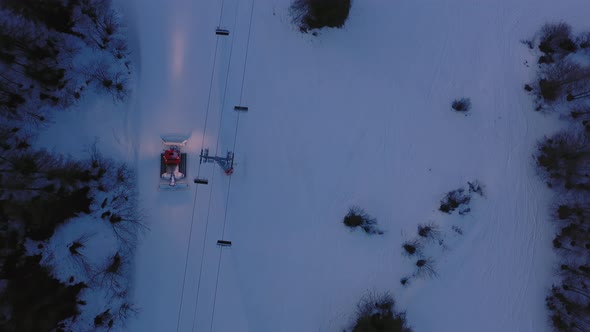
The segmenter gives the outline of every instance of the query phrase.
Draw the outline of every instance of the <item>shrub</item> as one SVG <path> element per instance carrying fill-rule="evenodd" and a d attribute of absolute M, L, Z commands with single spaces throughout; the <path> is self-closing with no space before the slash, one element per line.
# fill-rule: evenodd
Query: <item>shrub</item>
<path fill-rule="evenodd" d="M 542 53 L 549 54 L 561 51 L 559 50 L 568 52 L 575 51 L 575 43 L 572 41 L 571 28 L 567 23 L 562 22 L 558 23 L 548 23 L 543 26 L 541 30 L 539 49 Z"/>
<path fill-rule="evenodd" d="M 395 308 L 395 302 L 392 296 L 388 293 L 379 294 L 373 293 L 369 293 L 361 298 L 357 305 L 356 318 L 351 332 L 413 332 L 412 328 L 407 324 L 405 312 L 398 312 Z"/>
<path fill-rule="evenodd" d="M 588 137 L 583 133 L 567 130 L 558 133 L 550 138 L 546 138 L 539 143 L 535 157 L 538 166 L 542 174 L 547 180 L 550 186 L 558 185 L 563 183 L 567 189 L 584 189 L 588 182 L 587 172 L 586 170 L 590 161 L 587 157 L 590 147 L 588 143 Z"/>
<path fill-rule="evenodd" d="M 94 325 L 95 327 L 99 327 L 107 325 L 109 328 L 113 326 L 112 314 L 110 313 L 110 309 L 108 309 L 103 312 L 96 316 L 95 315 L 94 321 Z"/>
<path fill-rule="evenodd" d="M 423 247 L 422 243 L 417 239 L 415 239 L 404 242 L 402 246 L 403 250 L 403 254 L 408 256 L 421 255 Z"/>
<path fill-rule="evenodd" d="M 379 229 L 376 225 L 377 221 L 365 212 L 364 210 L 357 207 L 352 207 L 344 218 L 343 223 L 348 227 L 352 229 L 357 227 L 361 227 L 367 234 L 383 234 L 383 231 Z"/>
<path fill-rule="evenodd" d="M 295 0 L 291 5 L 290 10 L 293 22 L 299 27 L 300 31 L 306 33 L 311 30 L 318 29 L 325 27 L 339 28 L 343 27 L 348 17 L 351 6 L 351 0 Z"/>
<path fill-rule="evenodd" d="M 550 55 L 541 55 L 538 60 L 538 64 L 548 64 L 553 63 L 555 62 L 552 56 Z"/>
<path fill-rule="evenodd" d="M 463 214 L 464 213 L 469 212 L 469 208 L 465 207 L 471 202 L 471 195 L 465 194 L 465 190 L 462 188 L 461 188 L 448 192 L 442 200 L 441 199 L 439 210 L 445 213 L 449 214 L 456 210 L 460 208 L 459 213 Z"/>
<path fill-rule="evenodd" d="M 435 270 L 435 263 L 433 259 L 429 258 L 423 258 L 416 261 L 416 271 L 414 275 L 417 277 L 422 278 L 430 278 L 438 276 Z"/>
<path fill-rule="evenodd" d="M 438 225 L 432 222 L 428 224 L 422 224 L 418 225 L 418 235 L 423 238 L 430 240 L 436 240 L 440 239 L 441 234 L 440 229 Z"/>
<path fill-rule="evenodd" d="M 545 100 L 550 101 L 554 101 L 560 96 L 561 92 L 560 84 L 558 82 L 547 80 L 549 79 L 541 79 L 539 82 L 539 86 L 541 95 Z"/>
<path fill-rule="evenodd" d="M 452 109 L 453 109 L 458 112 L 468 112 L 471 108 L 471 102 L 469 98 L 462 98 L 460 99 L 454 100 L 452 104 Z"/>
<path fill-rule="evenodd" d="M 409 285 L 411 278 L 412 277 L 402 277 L 400 280 L 400 282 L 402 286 L 406 286 Z"/>

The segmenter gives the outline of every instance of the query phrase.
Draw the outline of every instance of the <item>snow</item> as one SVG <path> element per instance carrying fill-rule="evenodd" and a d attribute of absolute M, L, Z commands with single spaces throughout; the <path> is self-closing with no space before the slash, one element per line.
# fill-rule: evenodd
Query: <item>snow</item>
<path fill-rule="evenodd" d="M 550 0 L 444 1 L 355 1 L 345 29 L 321 31 L 318 37 L 300 34 L 290 23 L 287 0 L 256 0 L 190 1 L 136 0 L 117 3 L 129 22 L 136 60 L 137 86 L 126 113 L 98 113 L 100 103 L 81 114 L 73 114 L 46 131 L 48 144 L 71 146 L 71 136 L 86 144 L 99 135 L 102 148 L 120 157 L 133 150 L 141 201 L 148 212 L 149 231 L 142 237 L 135 261 L 134 299 L 142 312 L 128 324 L 128 331 L 341 331 L 351 322 L 356 303 L 367 290 L 391 291 L 416 331 L 550 331 L 543 299 L 551 284 L 555 259 L 550 247 L 553 232 L 546 210 L 552 195 L 536 175 L 531 156 L 538 139 L 559 129 L 557 118 L 534 112 L 533 100 L 522 89 L 534 76 L 535 55 L 519 41 L 531 38 L 544 22 L 564 20 L 580 31 L 588 29 L 588 1 L 570 0 L 557 4 Z M 161 134 L 191 134 L 185 149 L 189 154 L 187 178 L 208 178 L 209 185 L 191 185 L 190 191 L 157 192 Z M 440 225 L 446 245 L 429 244 L 428 255 L 436 261 L 437 279 L 415 280 L 403 288 L 398 280 L 412 273 L 414 262 L 402 255 L 401 243 L 416 236 L 416 225 L 431 221 Z M 443 195 L 476 179 L 485 185 L 485 197 L 473 199 L 468 216 L 446 215 L 437 210 Z M 359 230 L 351 232 L 341 223 L 350 206 L 360 206 L 376 219 L 386 234 L 370 237 Z M 235 152 L 235 173 L 228 178 L 215 163 L 198 165 L 200 148 L 209 148 L 211 155 L 224 156 L 229 149 Z M 469 97 L 473 107 L 466 117 L 450 110 L 452 100 Z M 230 36 L 215 36 L 217 25 L 230 30 Z M 218 239 L 233 241 L 230 249 L 215 246 Z M 233 112 L 234 105 L 248 105 L 248 113 Z M 452 230 L 453 225 L 462 228 L 463 236 Z"/>

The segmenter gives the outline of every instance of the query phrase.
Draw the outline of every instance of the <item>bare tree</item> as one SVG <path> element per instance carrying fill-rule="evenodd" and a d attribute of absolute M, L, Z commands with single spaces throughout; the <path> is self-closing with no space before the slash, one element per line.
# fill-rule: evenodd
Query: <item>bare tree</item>
<path fill-rule="evenodd" d="M 91 280 L 98 285 L 105 288 L 110 291 L 111 294 L 116 297 L 124 297 L 127 293 L 129 273 L 128 271 L 129 267 L 129 259 L 118 251 L 108 259 L 103 266 L 99 268 L 97 272 L 92 276 Z"/>
<path fill-rule="evenodd" d="M 109 63 L 102 59 L 100 59 L 86 66 L 87 67 L 78 72 L 86 78 L 86 84 L 93 84 L 100 91 L 110 94 L 115 102 L 119 101 L 123 101 L 129 96 L 128 77 L 129 75 L 123 71 L 120 67 L 111 66 Z"/>
<path fill-rule="evenodd" d="M 68 251 L 69 249 L 71 259 L 81 268 L 83 273 L 87 276 L 91 276 L 93 269 L 89 263 L 88 263 L 87 259 L 82 251 L 86 247 L 86 243 L 92 235 L 88 234 L 83 234 L 75 240 L 68 245 Z"/>

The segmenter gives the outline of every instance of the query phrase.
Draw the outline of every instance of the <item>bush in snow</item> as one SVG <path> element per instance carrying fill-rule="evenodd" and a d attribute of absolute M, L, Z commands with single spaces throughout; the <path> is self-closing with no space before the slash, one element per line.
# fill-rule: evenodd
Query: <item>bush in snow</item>
<path fill-rule="evenodd" d="M 463 215 L 470 212 L 469 204 L 471 200 L 473 194 L 477 194 L 483 197 L 484 195 L 484 186 L 476 180 L 475 181 L 467 182 L 468 186 L 467 191 L 463 188 L 459 188 L 455 190 L 448 192 L 440 202 L 439 210 L 449 214 L 458 209 L 459 214 Z"/>
<path fill-rule="evenodd" d="M 439 210 L 445 213 L 449 214 L 458 209 L 460 214 L 465 214 L 471 210 L 467 207 L 471 200 L 471 195 L 465 192 L 464 188 L 461 188 L 448 192 L 442 200 L 441 199 Z"/>
<path fill-rule="evenodd" d="M 83 273 L 87 276 L 91 274 L 93 269 L 91 265 L 87 261 L 86 257 L 82 252 L 86 246 L 86 244 L 90 236 L 86 234 L 84 234 L 69 244 L 67 246 L 70 254 L 70 258 L 81 268 Z"/>
<path fill-rule="evenodd" d="M 559 281 L 554 285 L 546 299 L 546 304 L 551 313 L 551 322 L 556 331 L 587 330 L 590 326 L 589 322 L 590 314 L 588 310 L 588 298 L 590 298 L 590 290 L 588 286 L 590 282 L 590 266 L 587 261 L 590 253 L 590 204 L 586 198 L 582 196 L 581 198 L 567 199 L 557 204 L 553 217 L 554 221 L 560 228 L 553 241 L 553 246 L 561 256 L 561 260 L 558 270 Z"/>
<path fill-rule="evenodd" d="M 548 103 L 553 103 L 562 99 L 563 95 L 567 95 L 569 101 L 576 99 L 576 96 L 580 97 L 584 97 L 584 92 L 589 91 L 590 79 L 590 67 L 582 64 L 568 55 L 572 53 L 577 53 L 581 49 L 588 48 L 589 33 L 583 33 L 576 37 L 572 34 L 572 28 L 567 23 L 549 23 L 544 25 L 539 34 L 539 43 L 538 48 L 542 54 L 539 57 L 538 85 L 536 89 L 538 96 L 538 101 L 544 101 Z M 539 103 L 537 108 L 541 109 L 543 105 Z"/>
<path fill-rule="evenodd" d="M 451 105 L 452 109 L 458 112 L 468 112 L 471 108 L 471 102 L 469 98 L 460 98 L 462 99 L 457 99 L 453 101 Z"/>
<path fill-rule="evenodd" d="M 566 130 L 558 133 L 549 138 L 545 138 L 538 144 L 537 151 L 535 158 L 542 175 L 547 180 L 547 184 L 551 187 L 563 184 L 566 189 L 590 190 L 590 183 L 587 169 L 590 167 L 590 159 L 588 156 L 590 152 L 590 148 L 588 136 L 584 133 L 570 130 Z"/>
<path fill-rule="evenodd" d="M 580 91 L 586 91 L 590 82 L 590 67 L 580 65 L 567 58 L 565 58 L 557 62 L 545 64 L 541 67 L 539 78 L 539 92 L 541 97 L 548 102 L 554 102 L 558 100 L 567 99 L 563 96 L 568 94 L 576 95 Z"/>
<path fill-rule="evenodd" d="M 419 224 L 418 227 L 418 234 L 420 237 L 430 241 L 436 241 L 440 240 L 441 236 L 440 227 L 436 224 L 433 222 L 431 222 L 427 224 Z"/>
<path fill-rule="evenodd" d="M 590 268 L 588 261 L 590 251 L 590 204 L 585 194 L 580 195 L 577 193 L 587 191 L 590 187 L 587 170 L 588 160 L 587 156 L 590 151 L 590 147 L 587 136 L 583 133 L 579 133 L 570 130 L 559 133 L 550 138 L 546 138 L 539 145 L 536 160 L 542 175 L 547 179 L 549 186 L 556 189 L 558 184 L 564 186 L 559 188 L 568 192 L 553 208 L 552 218 L 554 222 L 559 228 L 552 242 L 554 249 L 559 253 L 561 260 L 559 268 L 559 282 L 554 285 L 546 299 L 546 304 L 551 314 L 551 322 L 556 331 L 585 330 L 589 328 L 590 314 L 587 309 L 587 300 L 590 296 L 587 285 L 590 285 Z"/>
<path fill-rule="evenodd" d="M 391 294 L 387 293 L 380 294 L 374 293 L 369 293 L 362 297 L 357 306 L 356 316 L 353 326 L 349 331 L 356 332 L 413 332 L 412 328 L 407 324 L 405 312 L 398 312 L 395 307 L 395 302 Z"/>
<path fill-rule="evenodd" d="M 435 270 L 435 263 L 433 259 L 429 258 L 422 258 L 417 260 L 415 265 L 416 267 L 416 271 L 414 275 L 419 278 L 430 278 L 438 276 Z"/>
<path fill-rule="evenodd" d="M 583 33 L 576 37 L 572 35 L 571 27 L 564 23 L 544 25 L 540 33 L 539 50 L 543 53 L 540 58 L 538 99 L 552 104 L 551 109 L 567 109 L 572 120 L 577 122 L 569 128 L 550 137 L 546 137 L 538 143 L 537 150 L 534 156 L 540 174 L 551 188 L 559 190 L 562 198 L 552 207 L 552 218 L 558 229 L 552 243 L 553 247 L 560 256 L 560 262 L 557 270 L 558 278 L 545 300 L 550 313 L 550 321 L 555 331 L 583 331 L 590 330 L 590 314 L 588 307 L 590 276 L 590 267 L 587 262 L 590 252 L 590 205 L 586 193 L 590 188 L 590 143 L 588 139 L 590 130 L 590 100 L 586 99 L 590 94 L 590 66 L 579 62 L 570 53 L 580 53 L 580 56 L 587 56 L 587 49 L 590 45 L 590 33 Z M 585 131 L 581 131 L 580 124 L 584 127 Z M 544 105 L 538 104 L 537 110 Z"/>
<path fill-rule="evenodd" d="M 377 221 L 369 215 L 362 209 L 357 207 L 352 207 L 344 218 L 343 223 L 348 227 L 352 229 L 357 227 L 361 227 L 367 234 L 383 234 L 383 231 L 377 227 Z"/>
<path fill-rule="evenodd" d="M 587 286 L 588 279 L 587 275 L 590 271 L 587 266 L 579 266 L 581 267 L 572 269 L 572 274 L 578 273 L 587 277 L 571 277 L 565 280 L 559 285 L 554 285 L 551 290 L 550 294 L 546 299 L 547 306 L 551 313 L 551 322 L 556 331 L 589 331 L 590 325 L 587 299 L 590 297 L 590 292 Z"/>
<path fill-rule="evenodd" d="M 413 256 L 420 256 L 422 252 L 423 248 L 423 244 L 417 239 L 415 239 L 404 242 L 402 246 L 403 250 L 403 254 L 410 257 Z"/>
<path fill-rule="evenodd" d="M 351 6 L 351 0 L 294 0 L 290 8 L 293 23 L 297 25 L 301 32 L 307 33 L 311 30 L 318 29 L 325 27 L 340 28 L 344 26 L 344 24 L 348 17 Z"/>
<path fill-rule="evenodd" d="M 107 309 L 101 313 L 94 318 L 94 326 L 95 328 L 104 327 L 108 327 L 109 329 L 113 327 L 114 321 L 110 312 L 110 309 Z"/>
<path fill-rule="evenodd" d="M 540 35 L 539 50 L 548 55 L 556 53 L 567 53 L 576 51 L 577 46 L 573 39 L 570 25 L 561 21 L 560 23 L 547 23 L 541 28 Z"/>
<path fill-rule="evenodd" d="M 108 290 L 112 295 L 120 297 L 125 295 L 127 290 L 128 276 L 126 269 L 128 268 L 128 258 L 122 255 L 118 252 L 114 253 L 93 277 L 92 280 L 99 285 Z"/>

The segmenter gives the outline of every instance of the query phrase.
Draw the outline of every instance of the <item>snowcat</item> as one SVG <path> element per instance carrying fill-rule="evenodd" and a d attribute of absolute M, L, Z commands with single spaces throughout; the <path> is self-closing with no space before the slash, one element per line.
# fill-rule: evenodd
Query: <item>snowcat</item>
<path fill-rule="evenodd" d="M 187 181 L 187 154 L 181 151 L 186 144 L 188 140 L 176 137 L 161 137 L 164 150 L 160 155 L 160 179 L 159 190 L 167 191 L 184 190 L 190 188 Z"/>

